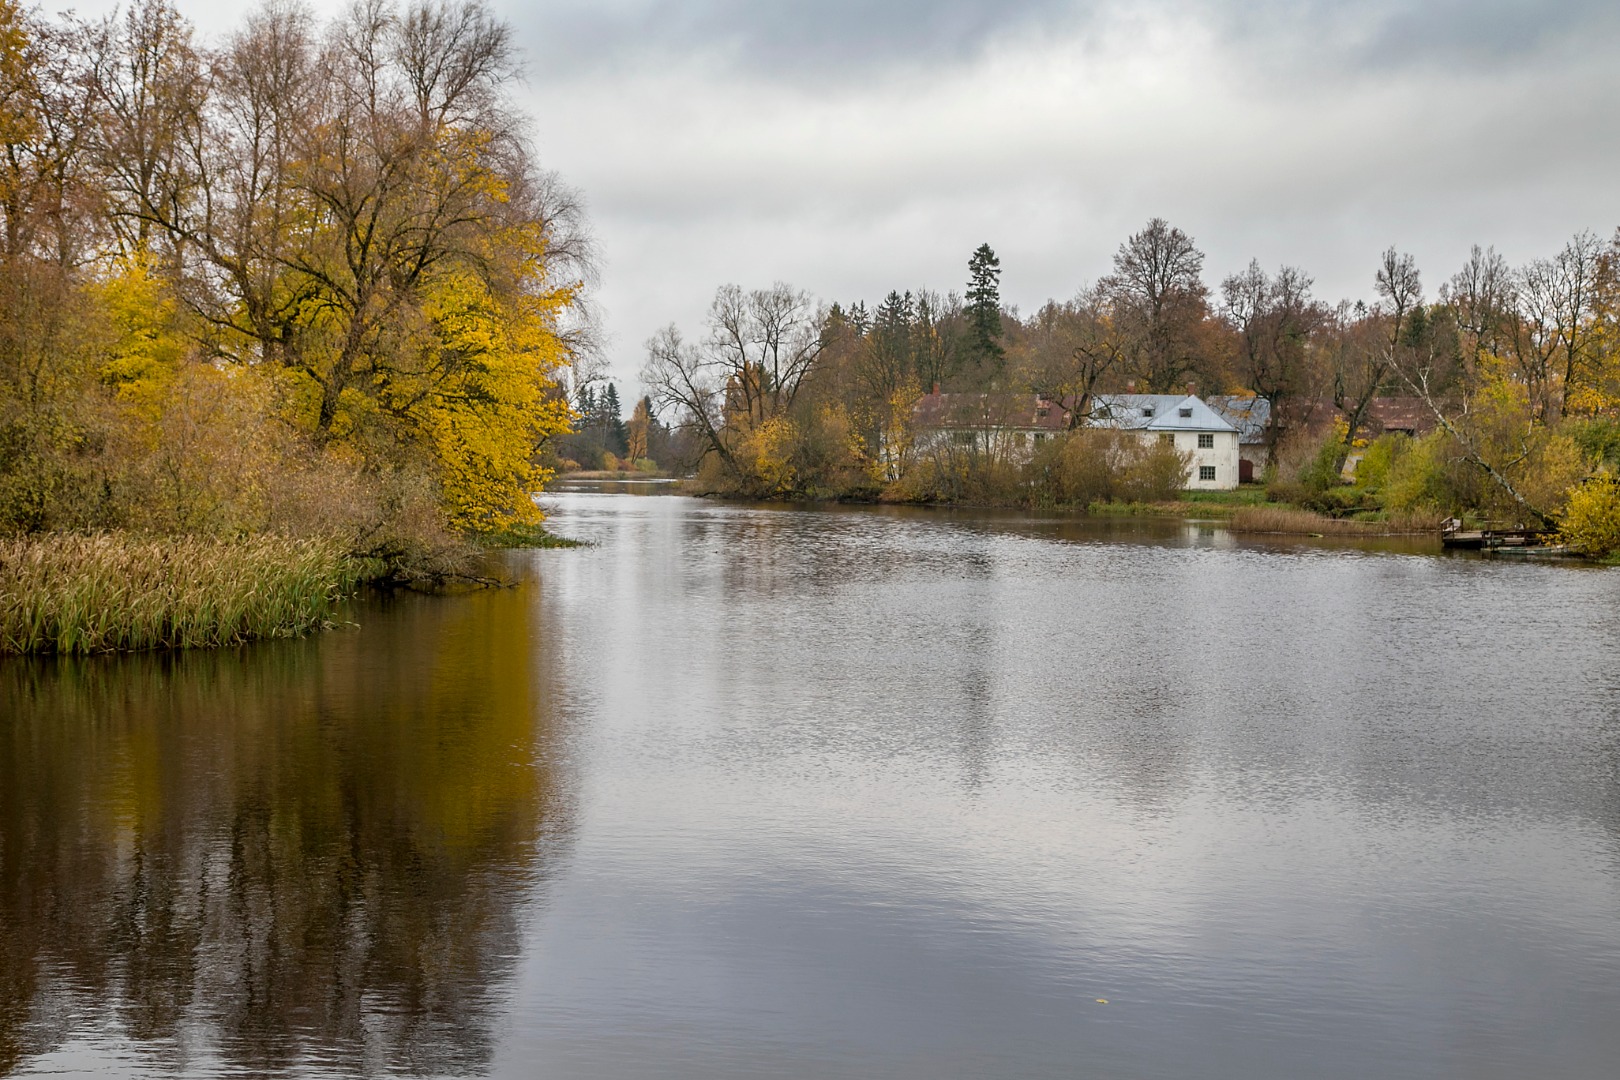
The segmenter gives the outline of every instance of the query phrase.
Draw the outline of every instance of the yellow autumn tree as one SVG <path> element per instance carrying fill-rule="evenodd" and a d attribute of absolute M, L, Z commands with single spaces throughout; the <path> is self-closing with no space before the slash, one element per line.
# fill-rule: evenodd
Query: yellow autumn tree
<path fill-rule="evenodd" d="M 551 474 L 534 463 L 540 441 L 567 432 L 572 417 L 564 396 L 555 393 L 555 372 L 567 362 L 567 351 L 556 329 L 556 319 L 573 297 L 568 289 L 502 298 L 487 283 L 470 274 L 457 271 L 434 283 L 422 310 L 431 327 L 430 361 L 419 380 L 431 383 L 410 412 L 431 443 L 450 525 L 463 531 L 496 531 L 514 526 L 537 524 L 542 517 L 533 497 Z"/>

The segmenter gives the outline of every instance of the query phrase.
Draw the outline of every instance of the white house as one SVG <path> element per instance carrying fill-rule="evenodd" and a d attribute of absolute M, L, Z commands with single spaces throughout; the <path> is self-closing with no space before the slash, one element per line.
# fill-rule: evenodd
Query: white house
<path fill-rule="evenodd" d="M 1070 412 L 1061 405 L 1041 395 L 1027 393 L 940 393 L 937 387 L 914 404 L 912 412 L 916 450 L 929 453 L 948 443 L 963 450 L 1015 462 L 1026 462 L 1042 443 L 1069 430 Z"/>
<path fill-rule="evenodd" d="M 1195 395 L 1105 394 L 1095 397 L 1088 425 L 1139 431 L 1144 439 L 1157 439 L 1170 443 L 1190 456 L 1186 487 L 1191 490 L 1228 490 L 1237 488 L 1240 481 L 1240 434 L 1237 428 Z"/>

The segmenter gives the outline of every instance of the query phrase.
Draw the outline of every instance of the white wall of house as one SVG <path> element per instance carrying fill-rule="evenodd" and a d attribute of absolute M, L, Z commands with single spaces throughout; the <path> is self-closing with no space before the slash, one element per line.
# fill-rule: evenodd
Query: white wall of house
<path fill-rule="evenodd" d="M 1145 430 L 1139 432 L 1145 441 L 1157 442 L 1167 436 L 1173 441 L 1176 450 L 1191 455 L 1186 484 L 1187 490 L 1232 490 L 1239 486 L 1240 437 L 1236 431 L 1199 432 L 1191 431 L 1161 432 Z"/>
<path fill-rule="evenodd" d="M 971 452 L 1018 464 L 1026 463 L 1047 439 L 1054 437 L 1054 433 L 1046 429 L 992 428 L 978 428 L 926 429 L 917 433 L 913 443 L 913 454 L 933 453 L 952 445 L 966 452 Z"/>

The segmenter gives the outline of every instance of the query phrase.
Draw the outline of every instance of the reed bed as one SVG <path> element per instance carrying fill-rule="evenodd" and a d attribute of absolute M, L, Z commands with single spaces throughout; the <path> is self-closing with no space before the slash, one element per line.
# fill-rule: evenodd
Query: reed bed
<path fill-rule="evenodd" d="M 0 653 L 86 654 L 157 649 L 230 646 L 261 638 L 298 636 L 326 626 L 336 603 L 360 584 L 367 567 L 348 556 L 342 543 L 330 539 L 263 536 L 234 541 L 202 537 L 146 537 L 116 534 L 51 535 L 0 540 Z"/>
<path fill-rule="evenodd" d="M 1417 534 L 1439 532 L 1441 515 L 1437 513 L 1409 513 L 1393 515 L 1386 521 L 1365 521 L 1335 518 L 1307 510 L 1268 506 L 1238 507 L 1231 515 L 1228 526 L 1233 532 L 1263 534 L 1313 535 L 1340 537 L 1360 537 Z"/>

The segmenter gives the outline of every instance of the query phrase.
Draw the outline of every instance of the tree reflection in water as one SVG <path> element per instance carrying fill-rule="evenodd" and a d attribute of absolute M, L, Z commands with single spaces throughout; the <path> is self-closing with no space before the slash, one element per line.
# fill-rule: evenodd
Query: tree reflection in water
<path fill-rule="evenodd" d="M 365 630 L 238 651 L 77 661 L 0 663 L 0 1075 L 90 1029 L 113 1041 L 133 1040 L 147 1061 L 211 1058 L 254 1073 L 298 1063 L 438 1074 L 475 1070 L 490 1060 L 493 1007 L 515 965 L 523 904 L 567 831 L 567 808 L 550 764 L 555 730 L 546 698 L 531 589 L 436 601 L 407 597 L 372 615 Z"/>

